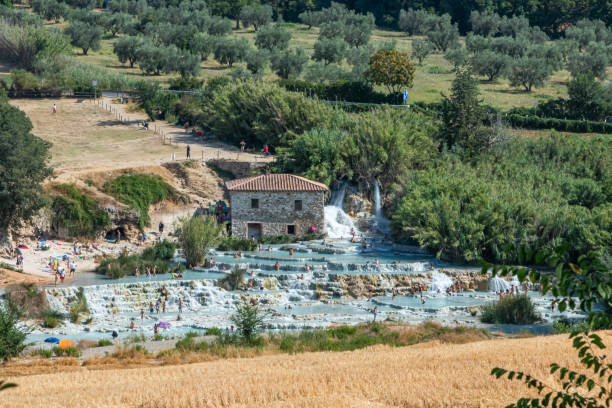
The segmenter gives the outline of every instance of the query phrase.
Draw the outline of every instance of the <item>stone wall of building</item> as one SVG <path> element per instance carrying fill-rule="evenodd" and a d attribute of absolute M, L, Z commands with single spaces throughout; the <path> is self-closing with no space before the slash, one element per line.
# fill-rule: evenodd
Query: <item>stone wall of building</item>
<path fill-rule="evenodd" d="M 232 236 L 247 238 L 247 227 L 249 223 L 262 224 L 262 237 L 288 234 L 288 225 L 295 225 L 295 235 L 300 236 L 310 232 L 311 226 L 315 226 L 317 233 L 323 233 L 325 225 L 324 216 L 324 192 L 244 192 L 232 191 L 230 195 L 230 203 L 232 222 Z M 259 199 L 259 209 L 251 208 L 251 199 Z M 295 210 L 295 200 L 302 200 L 302 211 Z"/>
<path fill-rule="evenodd" d="M 211 159 L 206 162 L 209 167 L 216 167 L 224 171 L 230 172 L 237 178 L 243 178 L 255 175 L 260 174 L 267 165 L 267 163 L 242 161 L 227 159 Z"/>

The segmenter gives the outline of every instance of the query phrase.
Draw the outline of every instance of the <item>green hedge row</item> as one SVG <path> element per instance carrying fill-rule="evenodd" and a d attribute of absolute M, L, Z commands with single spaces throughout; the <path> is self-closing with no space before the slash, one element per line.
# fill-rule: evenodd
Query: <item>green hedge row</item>
<path fill-rule="evenodd" d="M 402 94 L 386 94 L 375 91 L 372 86 L 364 82 L 350 81 L 338 81 L 330 83 L 317 83 L 308 81 L 285 79 L 277 81 L 279 85 L 290 91 L 299 92 L 311 97 L 317 97 L 324 100 L 335 101 L 360 102 L 378 104 L 402 104 Z"/>
<path fill-rule="evenodd" d="M 552 129 L 562 131 L 581 133 L 595 132 L 596 133 L 612 133 L 612 123 L 591 121 L 569 120 L 549 118 L 542 118 L 535 116 L 523 116 L 515 114 L 508 115 L 508 120 L 511 125 L 515 127 L 531 129 Z"/>

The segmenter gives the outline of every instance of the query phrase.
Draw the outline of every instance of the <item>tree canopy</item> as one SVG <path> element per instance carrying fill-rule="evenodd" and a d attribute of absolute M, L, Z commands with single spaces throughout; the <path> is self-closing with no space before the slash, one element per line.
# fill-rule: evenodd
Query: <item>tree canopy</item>
<path fill-rule="evenodd" d="M 5 96 L 0 93 L 0 227 L 5 228 L 18 225 L 22 221 L 28 220 L 45 202 L 43 198 L 41 183 L 48 177 L 52 175 L 52 169 L 46 165 L 50 155 L 49 151 L 51 144 L 30 133 L 32 129 L 32 124 L 25 114 L 17 108 L 10 105 Z"/>
<path fill-rule="evenodd" d="M 381 50 L 370 57 L 369 67 L 365 74 L 368 79 L 374 83 L 385 86 L 389 92 L 400 92 L 402 88 L 412 88 L 414 79 L 415 68 L 407 54 L 393 50 Z"/>

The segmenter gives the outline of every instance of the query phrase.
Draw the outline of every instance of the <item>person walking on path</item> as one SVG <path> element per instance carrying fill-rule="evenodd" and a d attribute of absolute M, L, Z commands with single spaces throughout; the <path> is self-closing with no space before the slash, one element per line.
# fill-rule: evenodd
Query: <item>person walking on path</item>
<path fill-rule="evenodd" d="M 190 145 L 187 145 L 186 152 L 186 158 L 189 159 L 190 159 Z"/>
<path fill-rule="evenodd" d="M 57 111 L 56 105 L 55 102 L 52 106 L 52 112 L 54 115 Z"/>
<path fill-rule="evenodd" d="M 268 156 L 269 154 L 269 148 L 267 144 L 263 146 L 265 147 L 264 148 L 263 150 L 264 156 Z"/>
<path fill-rule="evenodd" d="M 240 143 L 241 152 L 244 152 L 245 151 L 246 143 L 243 139 Z"/>

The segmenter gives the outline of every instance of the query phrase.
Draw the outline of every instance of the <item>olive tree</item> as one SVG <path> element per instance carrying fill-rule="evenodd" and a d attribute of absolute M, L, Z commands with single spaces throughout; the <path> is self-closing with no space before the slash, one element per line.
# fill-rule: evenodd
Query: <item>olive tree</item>
<path fill-rule="evenodd" d="M 596 54 L 586 53 L 574 53 L 568 57 L 567 70 L 574 76 L 575 76 L 581 73 L 589 73 L 598 78 L 602 79 L 606 79 L 607 75 L 608 60 L 607 55 L 600 53 Z"/>
<path fill-rule="evenodd" d="M 485 76 L 490 82 L 503 75 L 509 69 L 512 59 L 508 56 L 487 50 L 473 56 L 471 60 L 472 67 L 477 74 Z"/>
<path fill-rule="evenodd" d="M 374 16 L 370 13 L 365 15 L 353 13 L 347 16 L 344 21 L 343 39 L 352 47 L 358 47 L 363 46 L 369 42 L 372 32 L 375 27 L 375 21 Z"/>
<path fill-rule="evenodd" d="M 455 71 L 461 66 L 465 64 L 468 59 L 469 53 L 465 48 L 461 47 L 457 47 L 450 50 L 445 54 L 444 58 L 452 64 Z"/>
<path fill-rule="evenodd" d="M 273 10 L 270 5 L 248 5 L 244 6 L 240 12 L 240 19 L 244 25 L 249 26 L 253 26 L 256 32 L 261 27 L 272 22 Z"/>
<path fill-rule="evenodd" d="M 114 13 L 107 21 L 107 29 L 112 35 L 114 38 L 118 33 L 122 33 L 127 31 L 131 24 L 133 24 L 133 20 L 132 16 L 126 13 Z"/>
<path fill-rule="evenodd" d="M 247 68 L 251 73 L 256 74 L 264 71 L 269 62 L 270 58 L 270 53 L 267 49 L 257 50 L 252 49 L 247 52 L 245 59 Z"/>
<path fill-rule="evenodd" d="M 314 53 L 312 58 L 317 61 L 323 61 L 327 66 L 331 63 L 338 63 L 343 60 L 347 47 L 347 43 L 341 38 L 321 38 L 314 44 Z"/>
<path fill-rule="evenodd" d="M 269 24 L 260 28 L 255 37 L 255 45 L 260 49 L 266 49 L 270 51 L 279 50 L 283 50 L 288 47 L 291 36 L 290 32 L 287 29 L 280 25 L 273 24 Z"/>
<path fill-rule="evenodd" d="M 398 23 L 400 30 L 406 32 L 409 36 L 425 34 L 429 29 L 428 24 L 431 20 L 428 12 L 422 9 L 415 10 L 411 8 L 409 9 L 400 11 Z"/>
<path fill-rule="evenodd" d="M 120 62 L 124 63 L 129 62 L 130 68 L 134 68 L 133 67 L 138 58 L 137 49 L 143 44 L 143 40 L 141 37 L 131 36 L 125 36 L 120 38 L 114 43 L 113 47 L 113 51 L 117 56 Z"/>
<path fill-rule="evenodd" d="M 469 21 L 470 21 L 472 27 L 472 31 L 476 34 L 482 35 L 486 37 L 493 36 L 499 32 L 501 17 L 496 13 L 486 11 L 480 12 L 477 10 L 473 10 L 470 15 Z"/>
<path fill-rule="evenodd" d="M 100 27 L 79 21 L 74 21 L 64 31 L 67 36 L 71 39 L 71 44 L 74 46 L 82 49 L 84 55 L 87 55 L 88 51 L 91 49 L 95 51 L 100 49 L 100 41 L 103 33 Z"/>
<path fill-rule="evenodd" d="M 415 39 L 412 43 L 412 54 L 418 61 L 419 65 L 422 65 L 423 60 L 427 58 L 428 55 L 432 52 L 434 48 L 433 44 L 429 41 L 425 40 Z"/>
<path fill-rule="evenodd" d="M 223 36 L 232 33 L 232 21 L 226 18 L 215 17 L 211 19 L 210 24 L 208 28 L 208 34 L 212 35 Z"/>
<path fill-rule="evenodd" d="M 243 61 L 250 47 L 248 42 L 245 38 L 237 39 L 223 37 L 216 41 L 214 52 L 214 56 L 217 61 L 222 64 L 227 65 L 231 68 L 235 62 Z"/>
<path fill-rule="evenodd" d="M 278 76 L 284 79 L 295 78 L 301 74 L 308 59 L 308 57 L 302 49 L 295 49 L 292 51 L 288 50 L 278 51 L 271 55 L 271 67 Z"/>
<path fill-rule="evenodd" d="M 551 70 L 545 60 L 540 58 L 526 57 L 515 60 L 511 66 L 509 74 L 509 78 L 512 86 L 523 86 L 527 92 L 530 92 L 534 86 L 538 87 L 542 86 L 551 74 Z"/>
<path fill-rule="evenodd" d="M 427 38 L 435 45 L 438 50 L 444 52 L 449 48 L 455 47 L 458 43 L 459 35 L 457 24 L 452 24 L 450 15 L 445 14 L 440 17 L 426 34 Z"/>
<path fill-rule="evenodd" d="M 203 61 L 207 60 L 209 55 L 213 53 L 215 48 L 216 42 L 220 37 L 210 35 L 206 33 L 197 33 L 190 39 L 189 48 L 193 52 L 199 55 L 201 60 Z"/>

